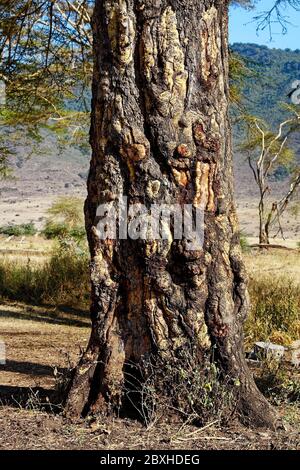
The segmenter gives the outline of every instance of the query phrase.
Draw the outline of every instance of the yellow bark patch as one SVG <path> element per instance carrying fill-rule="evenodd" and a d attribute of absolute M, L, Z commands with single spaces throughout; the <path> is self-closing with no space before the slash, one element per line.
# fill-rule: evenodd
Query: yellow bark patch
<path fill-rule="evenodd" d="M 135 176 L 135 170 L 134 165 L 135 163 L 143 160 L 149 156 L 150 148 L 149 142 L 142 131 L 138 128 L 129 126 L 124 132 L 123 138 L 124 142 L 120 149 L 120 153 L 122 157 L 125 161 L 128 167 L 130 175 L 131 180 L 133 180 Z"/>
<path fill-rule="evenodd" d="M 213 187 L 213 181 L 215 170 L 215 164 L 206 163 L 202 162 L 197 162 L 196 167 L 195 189 L 196 193 L 194 199 L 194 203 L 195 207 L 201 207 L 205 210 L 209 211 L 213 211 L 215 209 L 215 205 Z"/>
<path fill-rule="evenodd" d="M 188 72 L 185 69 L 185 55 L 180 41 L 176 14 L 169 5 L 164 11 L 159 21 L 159 43 L 155 43 L 152 36 L 152 29 L 158 20 L 151 20 L 145 27 L 142 36 L 142 42 L 141 42 L 143 62 L 143 70 L 148 81 L 152 82 L 152 73 L 158 73 L 154 70 L 154 66 L 158 63 L 158 53 L 159 59 L 162 63 L 163 81 L 161 85 L 155 86 L 151 83 L 153 92 L 156 96 L 160 113 L 166 117 L 171 117 L 177 121 L 180 117 L 184 109 L 184 101 L 186 96 Z"/>
<path fill-rule="evenodd" d="M 123 156 L 127 156 L 131 161 L 138 161 L 142 160 L 147 156 L 147 152 L 145 146 L 142 144 L 128 144 L 122 147 L 122 154 Z"/>
<path fill-rule="evenodd" d="M 220 50 L 217 38 L 218 38 L 218 12 L 214 5 L 203 14 L 201 21 L 202 25 L 200 42 L 201 40 L 201 75 L 206 82 L 214 70 L 214 65 L 219 66 L 218 62 L 219 60 L 219 50 Z"/>
<path fill-rule="evenodd" d="M 124 0 L 113 0 L 107 2 L 106 6 L 107 14 L 109 20 L 108 25 L 108 34 L 110 41 L 112 50 L 120 65 L 120 70 L 124 69 L 133 59 L 133 54 L 135 38 L 135 25 L 133 20 L 134 16 L 128 9 L 127 2 Z"/>
<path fill-rule="evenodd" d="M 188 183 L 188 177 L 186 172 L 184 171 L 180 171 L 173 168 L 172 171 L 174 177 L 177 184 L 185 187 Z"/>
<path fill-rule="evenodd" d="M 155 198 L 158 196 L 160 189 L 161 184 L 159 180 L 154 180 L 147 183 L 146 194 L 151 198 Z"/>
<path fill-rule="evenodd" d="M 152 68 L 154 67 L 155 63 L 155 58 L 157 55 L 157 48 L 155 43 L 153 40 L 151 33 L 151 27 L 154 21 L 150 22 L 152 23 L 146 24 L 143 36 L 143 40 L 141 44 L 142 50 L 143 65 L 144 65 L 143 69 L 146 77 L 149 82 L 151 81 Z"/>

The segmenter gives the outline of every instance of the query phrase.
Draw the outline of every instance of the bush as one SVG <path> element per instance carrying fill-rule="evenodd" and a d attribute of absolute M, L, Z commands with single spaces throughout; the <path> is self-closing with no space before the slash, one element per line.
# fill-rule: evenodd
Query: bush
<path fill-rule="evenodd" d="M 83 203 L 82 199 L 72 196 L 66 197 L 60 197 L 48 210 L 49 220 L 56 221 L 60 221 L 67 225 L 71 227 L 82 225 L 84 220 L 83 209 Z"/>
<path fill-rule="evenodd" d="M 28 224 L 13 225 L 9 225 L 1 227 L 0 228 L 0 234 L 1 234 L 9 236 L 32 236 L 36 234 L 37 230 L 33 223 L 26 223 Z"/>
<path fill-rule="evenodd" d="M 42 234 L 48 239 L 55 239 L 72 238 L 78 242 L 82 241 L 86 238 L 86 234 L 84 226 L 83 209 L 83 204 L 81 199 L 74 197 L 62 197 L 55 202 L 48 211 L 49 216 Z"/>
<path fill-rule="evenodd" d="M 283 403 L 300 402 L 300 385 L 299 376 L 292 371 L 283 367 L 280 361 L 273 359 L 265 359 L 262 363 L 258 374 L 256 380 L 257 385 L 261 391 L 273 404 L 278 405 Z"/>
<path fill-rule="evenodd" d="M 45 226 L 44 230 L 42 231 L 42 235 L 47 239 L 54 239 L 73 238 L 74 240 L 81 241 L 85 239 L 86 235 L 84 226 L 78 226 L 70 227 L 64 223 L 57 223 L 50 221 L 48 221 Z"/>
<path fill-rule="evenodd" d="M 239 236 L 240 240 L 240 245 L 243 252 L 248 252 L 250 250 L 250 246 L 246 236 L 243 232 L 240 232 Z"/>
<path fill-rule="evenodd" d="M 45 238 L 51 240 L 49 239 L 61 238 L 66 236 L 68 232 L 68 228 L 65 224 L 61 223 L 59 223 L 47 222 L 45 226 L 45 227 L 41 233 Z"/>
<path fill-rule="evenodd" d="M 4 298 L 38 304 L 46 304 L 57 305 L 61 304 L 76 307 L 87 307 L 89 300 L 89 280 L 88 257 L 86 250 L 81 248 L 71 241 L 65 241 L 57 245 L 53 251 L 51 257 L 41 265 L 34 265 L 28 260 L 27 264 L 3 259 L 0 262 L 0 295 Z"/>

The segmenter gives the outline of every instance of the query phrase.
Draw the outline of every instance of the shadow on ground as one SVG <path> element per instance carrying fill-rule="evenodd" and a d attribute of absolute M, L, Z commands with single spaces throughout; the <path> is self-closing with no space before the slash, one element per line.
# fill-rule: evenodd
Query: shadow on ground
<path fill-rule="evenodd" d="M 37 322 L 52 324 L 71 326 L 82 327 L 88 327 L 90 323 L 89 319 L 86 313 L 80 310 L 77 311 L 73 309 L 64 309 L 63 317 L 61 312 L 53 311 L 55 312 L 49 312 L 45 311 L 44 313 L 33 310 L 27 310 L 25 309 L 20 312 L 10 310 L 6 310 L 4 306 L 0 310 L 0 318 L 11 318 L 23 320 L 29 320 Z M 77 315 L 80 318 L 76 318 Z"/>
<path fill-rule="evenodd" d="M 8 372 L 25 374 L 29 375 L 42 377 L 49 376 L 53 377 L 54 373 L 54 368 L 50 366 L 36 363 L 26 362 L 22 362 L 11 360 L 7 360 L 5 364 L 0 364 L 0 372 Z M 64 373 L 65 369 L 61 368 L 62 369 L 57 369 L 58 373 Z"/>
<path fill-rule="evenodd" d="M 53 389 L 48 389 L 41 387 L 24 387 L 5 385 L 0 385 L 0 404 L 3 406 L 7 406 L 15 408 L 20 408 L 42 410 L 48 410 L 62 409 L 58 403 L 59 402 L 58 397 L 57 391 Z"/>

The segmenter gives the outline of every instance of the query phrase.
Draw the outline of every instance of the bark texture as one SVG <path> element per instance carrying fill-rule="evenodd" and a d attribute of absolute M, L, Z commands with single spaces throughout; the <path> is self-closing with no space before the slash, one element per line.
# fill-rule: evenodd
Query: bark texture
<path fill-rule="evenodd" d="M 237 221 L 233 197 L 231 134 L 228 118 L 228 26 L 227 5 L 224 0 L 96 0 L 93 22 L 95 67 L 94 71 L 91 138 L 93 152 L 88 183 L 88 196 L 85 209 L 87 230 L 91 254 L 92 301 L 91 311 L 92 331 L 88 348 L 76 371 L 66 405 L 69 415 L 84 415 L 90 410 L 103 409 L 107 403 L 120 405 L 124 380 L 124 367 L 127 362 L 139 363 L 144 356 L 157 354 L 162 357 L 175 354 L 178 349 L 191 340 L 198 346 L 199 356 L 213 345 L 216 351 L 215 357 L 224 373 L 239 381 L 237 405 L 242 414 L 258 425 L 270 425 L 274 421 L 272 409 L 257 389 L 244 359 L 242 326 L 248 310 L 246 275 L 240 251 Z M 129 203 L 190 203 L 205 208 L 205 229 L 203 250 L 187 251 L 184 241 L 99 240 L 96 230 L 98 204 L 115 200 L 121 194 L 127 194 Z"/>

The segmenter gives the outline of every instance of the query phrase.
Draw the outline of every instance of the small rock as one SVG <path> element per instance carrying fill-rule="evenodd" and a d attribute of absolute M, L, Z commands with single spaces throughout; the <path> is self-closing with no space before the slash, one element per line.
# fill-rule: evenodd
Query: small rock
<path fill-rule="evenodd" d="M 284 346 L 275 344 L 270 342 L 256 342 L 254 346 L 254 349 L 253 354 L 256 358 L 260 359 L 267 358 L 273 358 L 277 360 L 279 360 L 283 358 L 286 349 Z"/>
<path fill-rule="evenodd" d="M 88 172 L 81 172 L 77 174 L 79 175 L 78 176 L 85 181 L 87 181 L 88 177 Z"/>

